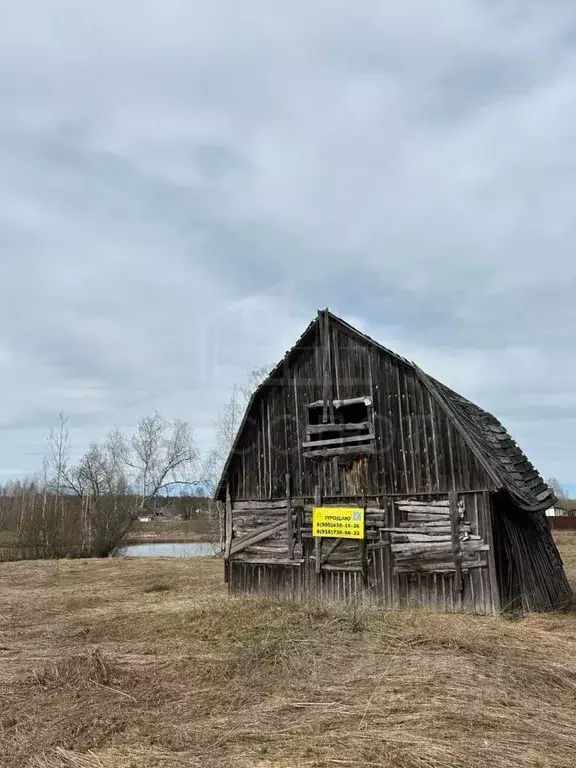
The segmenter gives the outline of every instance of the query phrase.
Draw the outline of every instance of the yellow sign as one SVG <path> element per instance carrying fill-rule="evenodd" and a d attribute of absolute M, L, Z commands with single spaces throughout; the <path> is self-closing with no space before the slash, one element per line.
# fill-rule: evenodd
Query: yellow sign
<path fill-rule="evenodd" d="M 326 537 L 341 538 L 364 539 L 364 510 L 360 508 L 330 507 L 318 507 L 313 509 L 312 520 L 312 533 L 314 537 Z"/>

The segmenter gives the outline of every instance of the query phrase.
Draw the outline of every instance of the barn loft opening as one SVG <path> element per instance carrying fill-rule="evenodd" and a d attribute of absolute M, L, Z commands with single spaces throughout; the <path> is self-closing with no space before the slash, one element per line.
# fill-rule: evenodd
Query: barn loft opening
<path fill-rule="evenodd" d="M 371 398 L 366 397 L 360 397 L 347 400 L 333 400 L 328 403 L 320 401 L 308 405 L 307 439 L 303 444 L 304 448 L 313 451 L 322 450 L 323 452 L 353 446 L 361 453 L 362 446 L 373 443 L 374 435 Z"/>

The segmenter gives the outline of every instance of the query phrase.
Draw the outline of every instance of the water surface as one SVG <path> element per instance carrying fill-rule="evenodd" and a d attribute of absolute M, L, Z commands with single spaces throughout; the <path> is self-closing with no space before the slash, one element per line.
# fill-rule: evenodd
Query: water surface
<path fill-rule="evenodd" d="M 209 542 L 174 542 L 170 543 L 156 542 L 149 542 L 127 546 L 121 553 L 122 556 L 133 557 L 145 557 L 149 556 L 172 557 L 193 557 L 215 555 L 218 549 L 217 545 Z"/>

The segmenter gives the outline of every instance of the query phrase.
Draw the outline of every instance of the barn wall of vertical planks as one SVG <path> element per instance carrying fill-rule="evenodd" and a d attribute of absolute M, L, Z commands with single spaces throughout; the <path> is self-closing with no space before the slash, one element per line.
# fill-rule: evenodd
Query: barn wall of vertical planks
<path fill-rule="evenodd" d="M 492 615 L 508 609 L 545 610 L 564 605 L 571 595 L 544 511 L 555 501 L 551 491 L 497 419 L 424 373 L 418 367 L 374 341 L 324 309 L 252 397 L 215 495 L 226 504 L 225 572 L 231 594 L 259 594 L 285 598 L 370 603 L 392 609 L 411 605 Z M 366 511 L 364 540 L 312 538 L 311 519 L 313 507 L 318 506 L 360 506 Z"/>

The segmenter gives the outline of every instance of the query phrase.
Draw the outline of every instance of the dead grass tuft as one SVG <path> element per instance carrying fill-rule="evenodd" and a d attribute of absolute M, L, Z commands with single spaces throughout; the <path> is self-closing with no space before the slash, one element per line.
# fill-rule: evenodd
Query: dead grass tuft
<path fill-rule="evenodd" d="M 87 654 L 81 654 L 66 656 L 50 661 L 40 673 L 34 672 L 31 679 L 32 683 L 44 689 L 59 688 L 64 686 L 77 689 L 97 685 L 109 686 L 114 679 L 114 663 L 102 655 L 99 650 L 95 650 Z"/>
<path fill-rule="evenodd" d="M 165 592 L 169 592 L 172 588 L 169 584 L 161 583 L 156 583 L 158 584 L 153 584 L 143 590 L 145 594 L 161 593 Z"/>

